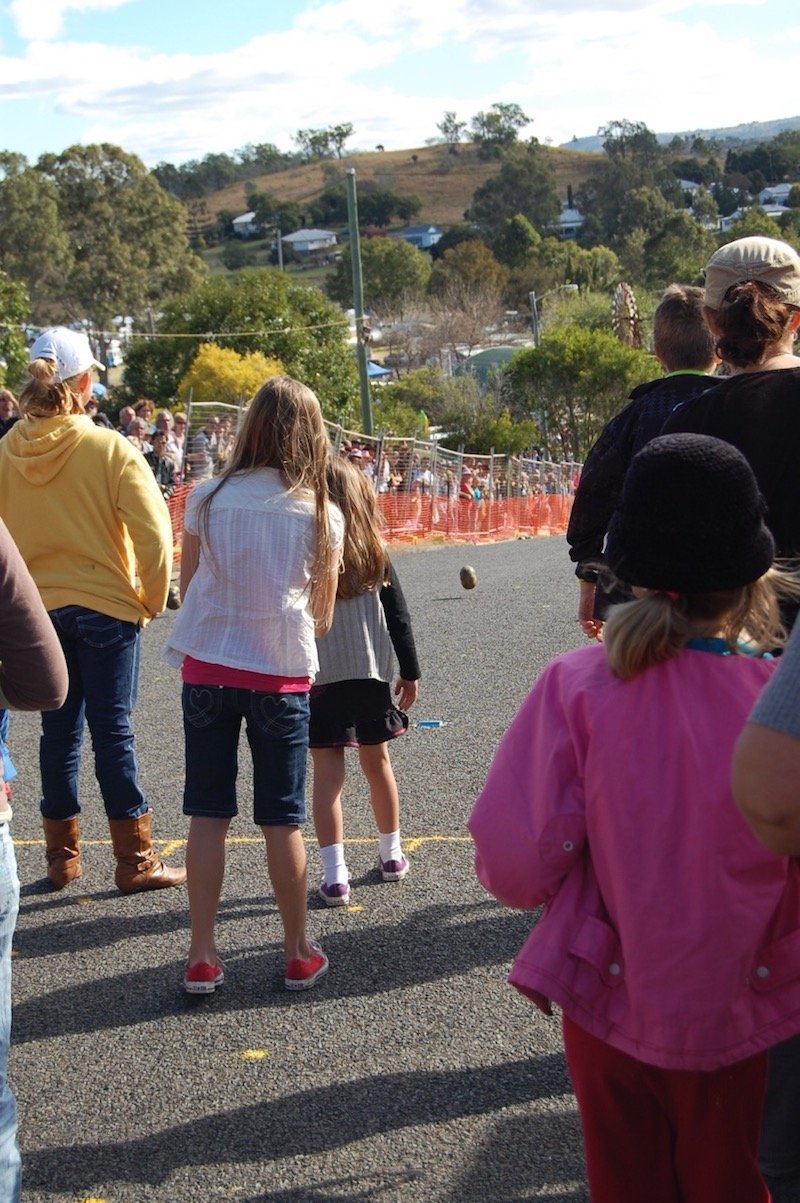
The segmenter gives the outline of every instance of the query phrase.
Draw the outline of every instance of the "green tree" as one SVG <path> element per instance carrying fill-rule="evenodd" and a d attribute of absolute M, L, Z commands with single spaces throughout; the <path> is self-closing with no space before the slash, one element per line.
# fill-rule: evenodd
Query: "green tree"
<path fill-rule="evenodd" d="M 534 227 L 541 230 L 557 220 L 561 205 L 556 192 L 554 172 L 550 158 L 538 143 L 530 142 L 522 146 L 512 147 L 504 156 L 502 167 L 497 175 L 489 178 L 474 194 L 467 218 L 478 225 L 481 232 L 489 239 L 493 239 L 505 220 L 518 214 L 525 216 Z"/>
<path fill-rule="evenodd" d="M 662 228 L 649 235 L 644 247 L 645 272 L 641 280 L 651 288 L 662 289 L 672 282 L 701 283 L 702 271 L 716 247 L 717 242 L 715 233 L 703 227 L 685 210 L 673 212 Z"/>
<path fill-rule="evenodd" d="M 221 275 L 211 276 L 189 292 L 166 303 L 157 321 L 156 338 L 137 341 L 126 356 L 125 386 L 128 396 L 146 395 L 165 402 L 173 398 L 201 343 L 208 342 L 208 332 L 215 332 L 215 343 L 244 355 L 256 351 L 283 364 L 287 373 L 314 389 L 329 419 L 356 422 L 359 409 L 356 360 L 347 345 L 347 322 L 342 312 L 317 289 L 295 284 L 287 274 L 268 268 L 243 270 L 229 280 Z M 197 340 L 184 336 L 194 334 Z"/>
<path fill-rule="evenodd" d="M 109 144 L 70 147 L 60 155 L 43 155 L 36 166 L 41 174 L 57 191 L 59 218 L 69 238 L 73 260 L 65 281 L 63 298 L 68 310 L 86 316 L 100 328 L 107 326 L 115 314 L 141 314 L 147 306 L 160 304 L 164 299 L 190 287 L 202 277 L 203 263 L 189 248 L 186 226 L 186 211 L 179 201 L 165 191 L 137 157 Z"/>
<path fill-rule="evenodd" d="M 401 312 L 410 301 L 423 295 L 427 287 L 431 272 L 431 263 L 429 257 L 409 243 L 399 238 L 374 238 L 364 242 L 361 247 L 363 288 L 365 304 L 371 309 L 394 310 Z M 328 283 L 328 294 L 346 308 L 351 307 L 353 302 L 351 249 L 347 245 Z"/>
<path fill-rule="evenodd" d="M 663 151 L 655 134 L 642 122 L 634 122 L 625 119 L 610 122 L 605 126 L 600 128 L 598 132 L 603 139 L 603 148 L 610 159 L 629 159 L 653 165 L 663 159 Z"/>
<path fill-rule="evenodd" d="M 464 133 L 467 128 L 467 123 L 463 121 L 458 120 L 454 111 L 446 111 L 441 122 L 437 123 L 437 128 L 441 135 L 449 150 L 454 151 L 456 147 L 461 141 Z"/>
<path fill-rule="evenodd" d="M 521 267 L 541 242 L 541 236 L 524 214 L 515 214 L 504 221 L 494 238 L 492 244 L 492 250 L 495 257 L 499 262 L 509 268 Z"/>
<path fill-rule="evenodd" d="M 518 140 L 519 131 L 532 122 L 518 104 L 498 102 L 492 105 L 488 111 L 481 111 L 472 118 L 471 129 L 474 141 L 477 143 L 479 155 L 484 159 L 500 157 L 505 150 Z"/>
<path fill-rule="evenodd" d="M 582 245 L 588 245 L 592 238 L 617 250 L 622 239 L 637 227 L 629 222 L 626 229 L 621 226 L 621 216 L 625 210 L 627 198 L 637 189 L 657 189 L 674 207 L 684 203 L 678 180 L 672 172 L 666 152 L 661 148 L 655 135 L 642 122 L 616 121 L 600 129 L 599 133 L 604 137 L 605 158 L 600 160 L 598 166 L 576 192 L 576 202 L 586 218 L 581 236 Z"/>
<path fill-rule="evenodd" d="M 309 218 L 311 222 L 325 229 L 330 225 L 345 224 L 348 220 L 348 205 L 346 189 L 342 183 L 326 188 L 315 201 L 308 206 Z"/>
<path fill-rule="evenodd" d="M 575 327 L 547 330 L 538 348 L 525 349 L 514 356 L 504 375 L 503 396 L 513 417 L 532 417 L 539 429 L 540 439 L 552 458 L 582 461 L 607 421 L 623 407 L 633 386 L 656 375 L 656 365 L 651 356 L 622 344 L 611 331 Z"/>
<path fill-rule="evenodd" d="M 508 271 L 497 260 L 490 249 L 482 241 L 468 240 L 447 251 L 433 266 L 428 287 L 430 294 L 436 296 L 465 294 L 479 292 L 483 295 L 487 293 L 502 296 L 508 281 Z"/>
<path fill-rule="evenodd" d="M 341 123 L 330 126 L 328 131 L 331 145 L 336 154 L 337 158 L 342 159 L 344 148 L 345 143 L 352 137 L 354 130 L 352 123 Z"/>
<path fill-rule="evenodd" d="M 709 227 L 716 227 L 719 216 L 719 207 L 712 193 L 706 187 L 700 187 L 694 195 L 691 206 L 692 216 L 701 224 Z"/>
<path fill-rule="evenodd" d="M 786 202 L 787 207 L 794 209 L 800 209 L 800 184 L 794 184 L 789 191 Z"/>
<path fill-rule="evenodd" d="M 281 200 L 271 193 L 254 190 L 249 193 L 248 201 L 255 216 L 255 221 L 262 229 L 267 230 L 276 226 L 280 227 L 282 234 L 291 233 L 301 228 L 302 219 L 300 206 L 295 202 Z"/>
<path fill-rule="evenodd" d="M 653 187 L 639 187 L 628 192 L 623 201 L 618 217 L 618 231 L 623 236 L 639 228 L 649 236 L 662 228 L 675 211 L 673 207 L 658 189 Z"/>
<path fill-rule="evenodd" d="M 247 267 L 254 267 L 257 262 L 257 252 L 255 248 L 238 239 L 234 239 L 226 244 L 221 253 L 221 261 L 228 271 L 237 271 Z"/>
<path fill-rule="evenodd" d="M 73 251 L 59 215 L 57 194 L 54 184 L 29 165 L 23 156 L 4 151 L 0 156 L 0 268 L 12 278 L 21 281 L 29 293 L 34 319 L 44 321 L 49 316 L 53 299 L 61 295 L 73 260 Z M 63 316 L 60 310 L 55 316 Z"/>
<path fill-rule="evenodd" d="M 0 385 L 7 385 L 12 388 L 16 388 L 23 375 L 28 359 L 26 344 L 22 328 L 29 318 L 29 300 L 24 284 L 11 279 L 4 271 L 0 270 L 0 314 L 3 318 L 0 322 L 0 360 L 5 361 L 5 368 L 0 363 Z"/>
<path fill-rule="evenodd" d="M 465 241 L 474 240 L 483 240 L 479 230 L 472 224 L 464 222 L 454 224 L 447 229 L 439 240 L 429 251 L 434 262 L 443 257 L 446 251 Z"/>

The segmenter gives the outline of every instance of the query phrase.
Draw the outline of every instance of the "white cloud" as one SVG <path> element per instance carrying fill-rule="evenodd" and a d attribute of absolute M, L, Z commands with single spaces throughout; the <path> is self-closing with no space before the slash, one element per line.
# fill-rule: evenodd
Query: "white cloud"
<path fill-rule="evenodd" d="M 52 41 L 62 33 L 65 15 L 71 11 L 78 12 L 115 9 L 130 2 L 130 0 L 10 0 L 9 12 L 16 25 L 19 35 L 23 40 L 34 41 Z"/>
<path fill-rule="evenodd" d="M 289 150 L 296 130 L 349 121 L 356 127 L 351 146 L 414 147 L 434 136 L 444 110 L 454 110 L 463 121 L 498 101 L 517 103 L 535 120 L 531 132 L 558 142 L 595 132 L 598 126 L 614 119 L 644 120 L 655 131 L 691 129 L 787 115 L 781 97 L 747 86 L 757 62 L 759 79 L 798 77 L 797 20 L 787 0 L 738 0 L 738 4 L 720 0 L 605 0 L 599 10 L 586 0 L 384 0 L 376 23 L 374 0 L 333 0 L 309 4 L 290 27 L 274 34 L 260 34 L 220 53 L 163 52 L 163 45 L 181 46 L 178 17 L 168 5 L 160 27 L 139 29 L 139 45 L 104 45 L 49 40 L 71 10 L 117 6 L 126 0 L 15 0 L 10 9 L 30 40 L 21 57 L 0 56 L 0 100 L 28 99 L 55 112 L 83 141 L 108 140 L 139 154 L 149 163 L 165 158 L 177 161 L 264 140 Z M 750 19 L 748 9 L 771 10 L 761 12 L 757 22 Z M 137 8 L 134 3 L 126 14 L 128 30 Z M 54 137 L 43 118 L 43 136 Z M 780 21 L 779 9 L 793 18 Z"/>

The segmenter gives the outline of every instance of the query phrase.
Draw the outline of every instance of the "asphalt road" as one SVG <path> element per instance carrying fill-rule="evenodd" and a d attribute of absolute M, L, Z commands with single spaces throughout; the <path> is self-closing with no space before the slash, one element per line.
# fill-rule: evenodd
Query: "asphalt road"
<path fill-rule="evenodd" d="M 227 980 L 212 998 L 188 1000 L 180 988 L 189 932 L 184 888 L 124 898 L 114 890 L 112 856 L 87 742 L 84 770 L 84 878 L 59 895 L 47 888 L 38 815 L 37 716 L 15 715 L 11 743 L 20 776 L 14 792 L 14 828 L 23 892 L 14 959 L 14 1025 L 10 1075 L 19 1102 L 25 1200 L 34 1203 L 187 1203 L 228 1199 L 251 1203 L 509 1203 L 520 1200 L 587 1203 L 578 1119 L 565 1069 L 557 1019 L 544 1017 L 504 982 L 507 969 L 532 917 L 504 910 L 483 892 L 473 876 L 465 822 L 499 738 L 539 670 L 555 653 L 583 642 L 574 617 L 577 589 L 561 538 L 543 538 L 486 546 L 397 551 L 394 557 L 412 614 L 424 677 L 412 719 L 442 719 L 440 730 L 413 729 L 392 746 L 411 872 L 404 883 L 380 883 L 369 804 L 353 758 L 345 799 L 348 861 L 354 878 L 349 908 L 326 909 L 312 897 L 310 929 L 331 957 L 329 977 L 305 996 L 283 990 L 280 927 L 265 870 L 263 842 L 249 815 L 249 757 L 241 757 L 239 817 L 232 828 L 218 934 Z M 150 796 L 158 845 L 170 859 L 181 860 L 188 821 L 181 815 L 182 741 L 178 676 L 159 656 L 172 616 L 167 614 L 146 629 L 136 728 L 143 781 Z M 466 593 L 457 574 L 464 562 L 476 567 L 478 587 Z M 319 876 L 313 845 L 309 848 L 312 887 Z M 800 1194 L 782 1194 L 775 1203 L 792 1203 Z"/>

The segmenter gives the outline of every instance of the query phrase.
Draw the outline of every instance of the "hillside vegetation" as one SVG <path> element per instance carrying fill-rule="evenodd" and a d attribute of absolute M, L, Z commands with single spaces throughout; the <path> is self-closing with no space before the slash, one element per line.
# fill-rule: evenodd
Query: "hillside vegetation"
<path fill-rule="evenodd" d="M 303 206 L 317 198 L 327 186 L 340 182 L 349 168 L 355 168 L 357 187 L 369 182 L 402 196 L 417 196 L 423 205 L 416 221 L 447 226 L 462 221 L 475 191 L 491 176 L 496 175 L 501 165 L 499 160 L 481 160 L 473 146 L 463 143 L 456 154 L 448 154 L 446 147 L 440 144 L 406 151 L 365 152 L 348 155 L 339 160 L 319 160 L 249 179 L 246 186 L 271 193 L 281 201 L 291 201 Z M 600 156 L 594 153 L 568 149 L 544 147 L 543 151 L 552 162 L 559 197 L 566 201 L 568 185 L 576 190 L 596 167 Z M 223 211 L 245 212 L 247 207 L 244 179 L 205 197 L 205 211 L 210 221 Z"/>

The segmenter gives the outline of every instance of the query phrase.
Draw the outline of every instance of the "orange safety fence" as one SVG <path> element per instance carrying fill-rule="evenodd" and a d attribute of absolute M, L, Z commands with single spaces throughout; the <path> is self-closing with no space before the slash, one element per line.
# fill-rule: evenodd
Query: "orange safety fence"
<path fill-rule="evenodd" d="M 430 537 L 442 542 L 469 542 L 476 543 L 515 538 L 521 535 L 558 535 L 566 532 L 573 501 L 572 496 L 542 494 L 502 499 L 484 499 L 478 502 L 446 496 L 401 492 L 378 494 L 377 500 L 384 522 L 384 535 L 388 543 L 413 542 Z M 192 485 L 180 485 L 169 500 L 168 504 L 172 525 L 175 561 L 180 559 L 186 501 Z"/>

